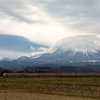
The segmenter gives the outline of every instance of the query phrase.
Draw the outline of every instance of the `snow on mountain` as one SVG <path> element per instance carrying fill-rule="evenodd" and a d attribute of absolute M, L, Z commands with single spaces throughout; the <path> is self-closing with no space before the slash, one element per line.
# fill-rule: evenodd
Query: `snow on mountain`
<path fill-rule="evenodd" d="M 5 58 L 4 58 L 0 61 L 11 61 L 15 59 Z"/>
<path fill-rule="evenodd" d="M 83 61 L 87 62 L 85 61 L 89 62 L 87 61 L 91 62 L 89 61 L 93 62 L 91 61 L 95 62 L 93 61 L 98 62 L 100 62 L 100 39 L 98 37 L 91 35 L 82 35 L 78 36 L 75 36 L 63 39 L 59 41 L 55 44 L 52 46 L 51 47 L 49 50 L 51 53 L 41 55 L 40 58 L 40 59 L 44 60 L 42 59 L 47 60 L 47 59 L 51 60 L 56 61 L 59 59 L 59 61 L 63 61 L 80 62 L 80 61 L 85 62 Z"/>
<path fill-rule="evenodd" d="M 37 54 L 37 55 L 32 56 L 29 58 L 33 59 L 37 58 L 41 56 L 41 54 Z"/>
<path fill-rule="evenodd" d="M 23 56 L 15 60 L 7 62 L 3 61 L 5 62 L 0 61 L 0 65 L 5 66 L 12 66 L 11 69 L 14 65 L 16 67 L 21 66 L 25 66 L 25 65 L 29 66 L 38 65 L 53 64 L 62 65 L 83 65 L 92 64 L 96 64 L 100 65 L 100 39 L 98 37 L 91 35 L 84 35 L 79 36 L 75 36 L 63 39 L 59 41 L 48 49 L 48 53 L 41 54 L 29 57 Z"/>
<path fill-rule="evenodd" d="M 59 52 L 63 52 L 69 50 L 73 51 L 74 52 L 80 52 L 87 53 L 87 51 L 90 52 L 98 52 L 96 51 L 100 50 L 100 39 L 97 37 L 93 35 L 78 35 L 80 36 L 75 36 L 63 39 L 59 41 L 51 47 L 51 51 L 55 51 L 59 50 Z"/>
<path fill-rule="evenodd" d="M 48 48 L 48 53 L 40 54 L 33 56 L 29 57 L 23 56 L 17 59 L 17 61 L 23 60 L 27 61 L 25 60 L 30 60 L 30 59 L 48 62 L 53 63 L 51 62 L 62 61 L 68 61 L 72 63 L 73 62 L 77 62 L 81 61 L 86 62 L 86 61 L 90 62 L 94 61 L 92 62 L 100 62 L 100 39 L 97 37 L 93 35 L 78 35 L 80 36 L 75 36 L 63 39 L 59 41 L 52 46 L 51 46 L 49 50 Z"/>

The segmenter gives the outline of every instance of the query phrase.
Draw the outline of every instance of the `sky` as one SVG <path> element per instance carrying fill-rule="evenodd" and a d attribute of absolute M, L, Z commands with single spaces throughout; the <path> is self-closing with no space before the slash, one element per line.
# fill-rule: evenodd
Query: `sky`
<path fill-rule="evenodd" d="M 65 38 L 78 35 L 94 35 L 100 37 L 100 0 L 1 0 L 0 3 L 0 59 L 4 58 L 5 57 L 14 58 L 22 56 L 30 56 L 43 53 L 48 52 L 48 49 L 58 41 L 64 38 Z"/>

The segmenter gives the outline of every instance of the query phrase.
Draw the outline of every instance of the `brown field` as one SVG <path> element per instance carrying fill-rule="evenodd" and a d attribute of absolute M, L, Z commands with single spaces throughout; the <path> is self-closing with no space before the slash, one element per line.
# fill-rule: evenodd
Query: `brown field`
<path fill-rule="evenodd" d="M 0 77 L 0 100 L 51 100 L 49 99 L 56 100 L 99 100 L 100 98 L 100 77 Z"/>
<path fill-rule="evenodd" d="M 8 92 L 9 91 L 4 92 L 4 90 L 1 94 L 0 92 L 0 100 L 100 100 L 98 99 L 91 99 L 87 98 L 75 97 L 66 96 L 52 95 L 45 94 L 33 93 L 20 93 L 14 92 L 14 93 L 10 91 Z"/>

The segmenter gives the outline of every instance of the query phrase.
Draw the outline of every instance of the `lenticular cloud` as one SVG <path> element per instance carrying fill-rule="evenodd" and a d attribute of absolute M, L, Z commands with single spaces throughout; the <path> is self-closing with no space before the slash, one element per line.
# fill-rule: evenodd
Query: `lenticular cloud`
<path fill-rule="evenodd" d="M 66 50 L 70 50 L 76 52 L 80 52 L 87 53 L 87 51 L 94 52 L 100 51 L 100 39 L 97 37 L 93 35 L 78 35 L 80 36 L 75 36 L 63 39 L 59 41 L 49 49 L 54 52 L 54 51 L 59 50 L 63 52 L 68 51 Z"/>

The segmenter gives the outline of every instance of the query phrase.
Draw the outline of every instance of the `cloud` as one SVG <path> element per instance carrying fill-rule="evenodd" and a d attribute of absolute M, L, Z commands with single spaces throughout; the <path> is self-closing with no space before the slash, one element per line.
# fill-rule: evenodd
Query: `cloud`
<path fill-rule="evenodd" d="M 45 41 L 50 45 L 60 39 L 66 37 L 70 36 L 71 33 L 71 35 L 82 34 L 98 34 L 100 33 L 99 26 L 100 28 L 100 24 L 98 22 L 100 18 L 100 1 L 98 0 L 75 0 L 34 0 L 30 0 L 26 1 L 20 0 L 15 1 L 13 0 L 6 0 L 4 1 L 0 1 L 0 7 L 1 15 L 2 19 L 3 19 L 7 21 L 4 25 L 7 24 L 7 27 L 11 22 L 12 26 L 9 28 L 14 27 L 15 27 L 13 34 L 21 35 L 22 36 L 26 37 L 32 41 L 34 41 L 38 42 L 42 41 L 42 43 L 45 43 Z M 46 37 L 45 40 L 40 38 L 39 39 L 36 37 L 42 37 L 40 36 Z M 30 36 L 26 35 L 27 33 L 31 35 Z M 58 33 L 58 37 L 56 39 L 55 35 L 56 37 Z M 52 37 L 53 37 L 52 41 L 50 41 Z M 3 33 L 10 34 L 6 32 L 5 32 Z M 19 30 L 17 33 L 16 30 Z M 6 3 L 6 6 L 2 6 L 5 5 Z M 18 33 L 19 31 L 20 33 L 20 34 Z M 49 39 L 50 42 L 48 42 Z M 11 30 L 10 33 L 11 35 Z M 31 39 L 34 38 L 33 40 Z M 7 28 L 6 26 L 5 28 Z M 57 30 L 58 28 L 58 32 Z M 4 21 L 3 22 L 4 24 Z M 10 23 L 7 23 L 8 22 Z M 47 37 L 47 40 L 46 39 Z"/>
<path fill-rule="evenodd" d="M 40 47 L 37 47 L 37 51 L 35 52 L 30 53 L 34 56 L 40 55 L 46 53 L 50 53 L 49 49 L 51 48 Z"/>
<path fill-rule="evenodd" d="M 5 1 L 0 1 L 0 9 L 2 10 L 0 10 L 2 14 L 1 13 L 2 18 L 4 16 L 9 16 L 13 19 L 19 21 L 23 21 L 29 23 L 33 22 L 32 21 L 26 18 L 24 18 L 26 17 L 22 14 L 25 13 L 25 10 L 27 10 L 26 5 L 25 7 L 25 3 L 24 3 L 20 0 L 15 1 L 17 0 L 3 0 Z M 5 6 L 4 7 L 4 5 L 5 5 Z M 27 13 L 27 11 L 26 12 Z"/>
<path fill-rule="evenodd" d="M 48 51 L 48 49 L 43 47 L 37 47 L 38 50 L 47 51 Z"/>
<path fill-rule="evenodd" d="M 33 50 L 36 50 L 35 47 L 31 46 L 29 47 Z"/>
<path fill-rule="evenodd" d="M 41 47 L 36 47 L 30 46 L 30 47 L 32 50 L 33 51 L 29 53 L 14 51 L 4 50 L 0 50 L 0 59 L 7 58 L 15 59 L 20 57 L 22 56 L 26 56 L 34 58 L 40 57 L 42 54 L 47 53 L 52 53 L 56 51 L 60 52 L 58 53 L 64 52 L 68 50 L 70 50 L 74 51 L 74 53 L 78 51 L 78 52 L 82 52 L 87 54 L 88 51 L 91 55 L 93 51 L 94 52 L 100 51 L 100 38 L 97 37 L 99 36 L 91 35 L 78 35 L 80 36 L 75 36 L 67 38 L 65 38 L 59 41 L 53 45 L 49 48 Z"/>
<path fill-rule="evenodd" d="M 11 35 L 0 35 L 0 49 L 5 50 L 10 50 L 8 51 L 12 50 L 11 51 L 21 52 L 30 53 L 34 51 L 36 51 L 38 50 L 34 48 L 41 47 L 49 48 L 46 46 L 42 45 L 35 43 L 34 43 L 23 37 Z"/>
<path fill-rule="evenodd" d="M 91 55 L 91 52 L 95 52 L 100 51 L 100 38 L 96 37 L 98 36 L 92 35 L 77 35 L 79 36 L 75 36 L 63 39 L 59 41 L 50 47 L 49 52 L 52 52 L 59 51 L 59 53 L 64 52 L 70 50 L 75 52 L 79 51 L 77 52 L 85 52 L 83 53 L 89 52 Z"/>
<path fill-rule="evenodd" d="M 50 16 L 50 15 L 45 12 L 44 12 L 42 8 L 34 5 L 29 5 L 28 8 L 26 4 L 26 6 L 27 10 L 22 9 L 20 9 L 25 11 L 21 12 L 19 10 L 19 14 L 22 15 L 23 13 L 23 17 L 22 19 L 26 18 L 31 20 L 31 22 L 35 20 L 36 21 L 40 23 L 29 23 L 26 21 L 20 20 L 22 21 L 18 21 L 19 19 L 18 15 L 17 17 L 16 17 L 11 14 L 8 14 L 6 15 L 1 12 L 1 17 L 0 24 L 1 22 L 0 28 L 0 32 L 4 34 L 6 34 L 22 36 L 28 39 L 33 42 L 41 43 L 42 44 L 47 45 L 51 46 L 50 45 L 58 40 L 60 39 L 58 38 L 64 37 L 61 33 L 65 33 L 65 30 L 62 24 L 51 17 Z M 15 11 L 16 13 L 16 10 Z M 5 30 L 6 29 L 8 30 Z"/>
<path fill-rule="evenodd" d="M 34 43 L 40 44 L 50 47 L 48 46 L 52 46 L 55 43 L 61 39 L 72 36 L 79 35 L 100 35 L 100 22 L 99 24 L 100 16 L 100 1 L 98 0 L 25 0 L 2 0 L 0 2 L 0 34 L 12 35 L 17 36 L 23 37 L 30 41 Z M 34 51 L 34 46 L 33 45 L 29 45 L 29 49 Z M 46 47 L 41 48 L 42 46 L 39 47 L 41 51 L 42 49 Z M 35 48 L 37 51 L 37 47 L 35 47 Z M 44 50 L 46 52 L 49 50 Z"/>
<path fill-rule="evenodd" d="M 69 35 L 65 33 L 69 33 L 68 28 L 64 26 L 62 22 L 61 22 L 57 19 L 53 17 L 50 13 L 45 11 L 44 8 L 45 5 L 46 7 L 46 3 L 44 2 L 52 2 L 50 1 L 35 2 L 37 1 L 35 0 L 33 2 L 31 1 L 26 1 L 28 2 L 18 0 L 17 2 L 11 1 L 13 0 L 5 0 L 5 3 L 4 1 L 0 1 L 0 8 L 1 6 L 0 12 L 0 30 L 1 33 L 6 34 L 22 36 L 30 40 L 30 41 L 39 43 L 51 46 L 52 44 L 60 39 L 65 37 Z M 5 6 L 1 7 L 5 4 L 7 5 Z M 9 3 L 7 2 L 9 1 Z M 67 32 L 66 30 L 67 28 Z"/>
<path fill-rule="evenodd" d="M 49 53 L 49 47 L 48 49 L 43 47 L 37 47 L 37 51 L 35 47 L 30 46 L 30 47 L 32 50 L 32 52 L 27 52 L 29 53 L 22 51 L 24 52 L 14 51 L 8 50 L 4 50 L 0 49 L 0 60 L 2 60 L 4 58 L 16 59 L 22 56 L 25 56 L 35 58 L 39 57 L 40 55 L 45 53 Z"/>
<path fill-rule="evenodd" d="M 0 50 L 0 60 L 2 60 L 4 58 L 16 59 L 22 56 L 26 56 L 29 57 L 33 55 L 30 53 L 18 52 L 6 50 Z"/>
<path fill-rule="evenodd" d="M 66 28 L 68 25 L 70 29 L 76 30 L 80 31 L 80 35 L 82 31 L 85 33 L 90 34 L 88 33 L 97 34 L 95 33 L 100 34 L 100 29 L 99 31 L 100 24 L 98 22 L 100 18 L 100 8 L 99 4 L 100 6 L 100 1 L 98 0 L 80 0 L 82 1 L 78 0 L 54 0 L 50 2 L 46 5 L 45 10 L 51 14 L 52 14 L 53 17 L 58 18 L 58 20 L 64 24 Z"/>
<path fill-rule="evenodd" d="M 54 51 L 54 47 L 53 49 L 52 46 L 48 48 L 42 47 L 37 47 L 37 51 L 35 53 L 34 50 L 31 54 L 33 57 L 34 58 L 40 57 L 42 54 L 47 53 L 52 53 Z"/>
<path fill-rule="evenodd" d="M 0 59 L 5 58 L 9 58 L 13 59 L 18 58 L 22 56 L 29 56 L 27 57 L 32 56 L 36 56 L 38 54 L 42 54 L 46 52 L 46 49 L 50 48 L 47 46 L 42 45 L 35 43 L 34 43 L 23 37 L 11 35 L 2 35 L 4 34 L 0 35 Z"/>

